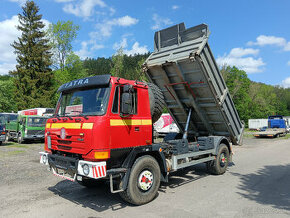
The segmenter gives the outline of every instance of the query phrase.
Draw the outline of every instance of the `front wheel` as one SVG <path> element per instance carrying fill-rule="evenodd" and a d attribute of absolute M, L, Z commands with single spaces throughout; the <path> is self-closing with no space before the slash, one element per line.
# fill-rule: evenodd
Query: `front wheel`
<path fill-rule="evenodd" d="M 20 144 L 22 144 L 24 141 L 21 133 L 19 133 L 17 138 L 17 142 Z"/>
<path fill-rule="evenodd" d="M 140 205 L 145 204 L 151 201 L 156 197 L 160 183 L 160 175 L 161 177 L 160 168 L 158 163 L 152 156 L 146 155 L 138 158 L 135 162 L 132 168 L 129 179 L 127 189 L 123 192 L 120 193 L 120 196 L 126 201 L 132 204 L 136 205 Z"/>
<path fill-rule="evenodd" d="M 9 137 L 10 133 L 11 132 L 6 132 L 5 139 L 6 142 L 10 141 L 12 139 Z"/>
<path fill-rule="evenodd" d="M 207 163 L 207 167 L 209 172 L 216 175 L 220 175 L 225 173 L 227 169 L 230 160 L 230 156 L 228 147 L 224 144 L 220 144 L 219 150 L 215 160 L 208 162 Z"/>

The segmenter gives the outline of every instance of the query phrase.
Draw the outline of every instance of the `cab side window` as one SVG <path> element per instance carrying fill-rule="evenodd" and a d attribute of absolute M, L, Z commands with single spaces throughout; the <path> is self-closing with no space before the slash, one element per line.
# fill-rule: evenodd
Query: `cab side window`
<path fill-rule="evenodd" d="M 138 113 L 137 108 L 137 90 L 138 89 L 134 88 L 130 91 L 132 94 L 132 100 L 131 98 L 132 105 L 132 109 L 130 114 L 136 114 Z M 122 101 L 122 96 L 121 94 L 120 100 L 121 103 Z M 121 93 L 122 93 L 122 87 L 121 89 Z"/>
<path fill-rule="evenodd" d="M 120 87 L 118 86 L 115 87 L 115 92 L 113 102 L 112 109 L 112 113 L 119 113 L 119 91 Z"/>
<path fill-rule="evenodd" d="M 122 102 L 122 97 L 123 87 L 121 86 L 117 86 L 115 89 L 114 97 L 113 102 L 112 109 L 112 113 L 114 113 L 116 114 L 120 112 L 120 106 L 121 108 L 120 102 Z M 135 87 L 132 91 L 132 110 L 131 114 L 137 114 L 137 90 Z"/>

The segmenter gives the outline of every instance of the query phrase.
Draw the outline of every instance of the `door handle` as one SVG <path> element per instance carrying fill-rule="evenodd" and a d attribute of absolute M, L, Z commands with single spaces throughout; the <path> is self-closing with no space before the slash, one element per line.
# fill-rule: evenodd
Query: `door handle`
<path fill-rule="evenodd" d="M 138 132 L 139 132 L 140 128 L 139 130 L 139 127 L 135 127 L 135 131 Z"/>

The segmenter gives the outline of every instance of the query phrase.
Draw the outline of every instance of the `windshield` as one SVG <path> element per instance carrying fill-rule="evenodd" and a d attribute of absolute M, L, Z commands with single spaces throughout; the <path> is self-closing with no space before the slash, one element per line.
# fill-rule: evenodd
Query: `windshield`
<path fill-rule="evenodd" d="M 46 123 L 47 118 L 37 117 L 29 117 L 28 120 L 28 126 L 32 126 L 37 127 L 35 126 L 40 127 L 44 127 Z"/>
<path fill-rule="evenodd" d="M 59 106 L 56 112 L 57 115 L 62 116 L 67 116 L 90 115 L 101 115 L 105 114 L 109 97 L 109 87 L 105 87 L 107 88 L 97 88 L 85 90 L 74 90 L 73 92 L 67 93 L 63 93 L 59 103 Z"/>
<path fill-rule="evenodd" d="M 4 115 L 0 115 L 0 124 L 5 124 L 5 119 Z"/>

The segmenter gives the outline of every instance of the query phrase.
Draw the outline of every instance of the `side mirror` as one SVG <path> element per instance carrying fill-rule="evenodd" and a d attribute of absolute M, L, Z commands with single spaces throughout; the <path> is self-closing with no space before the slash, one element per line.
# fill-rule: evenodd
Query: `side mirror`
<path fill-rule="evenodd" d="M 132 114 L 132 108 L 133 104 L 132 100 L 133 94 L 131 93 L 122 93 L 121 111 L 122 114 Z"/>

